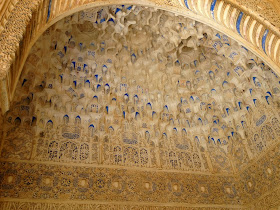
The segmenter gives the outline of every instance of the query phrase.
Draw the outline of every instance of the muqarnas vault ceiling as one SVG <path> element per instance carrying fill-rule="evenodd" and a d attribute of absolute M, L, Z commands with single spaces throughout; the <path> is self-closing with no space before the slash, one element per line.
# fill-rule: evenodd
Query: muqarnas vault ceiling
<path fill-rule="evenodd" d="M 227 36 L 203 24 L 165 11 L 137 6 L 111 6 L 82 11 L 57 22 L 46 31 L 33 46 L 22 73 L 11 109 L 4 117 L 2 124 L 2 132 L 0 181 L 1 197 L 36 199 L 60 199 L 110 201 L 123 201 L 163 203 L 233 205 L 239 206 L 250 204 L 279 182 L 279 150 L 278 146 L 280 133 L 279 116 L 279 95 L 280 91 L 279 78 L 274 72 L 252 53 Z M 259 157 L 263 157 L 260 165 L 253 167 Z"/>

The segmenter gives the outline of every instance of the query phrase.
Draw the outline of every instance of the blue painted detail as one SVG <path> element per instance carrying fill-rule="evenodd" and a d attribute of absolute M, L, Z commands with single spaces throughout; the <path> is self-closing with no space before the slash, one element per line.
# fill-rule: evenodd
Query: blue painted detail
<path fill-rule="evenodd" d="M 125 119 L 125 111 L 123 111 L 123 116 Z"/>
<path fill-rule="evenodd" d="M 188 5 L 188 0 L 184 0 L 184 2 L 187 8 L 190 10 L 189 6 Z"/>
<path fill-rule="evenodd" d="M 251 96 L 252 94 L 252 90 L 254 89 L 249 89 Z"/>
<path fill-rule="evenodd" d="M 221 41 L 216 41 L 215 43 L 214 41 L 213 48 L 218 51 L 218 47 L 220 47 L 220 49 L 223 45 Z"/>
<path fill-rule="evenodd" d="M 100 20 L 100 24 L 101 23 L 105 22 L 105 18 L 104 18 Z"/>
<path fill-rule="evenodd" d="M 22 87 L 24 84 L 24 83 L 28 80 L 24 79 L 22 83 Z"/>
<path fill-rule="evenodd" d="M 268 91 L 267 93 L 271 96 L 272 96 L 271 92 Z"/>
<path fill-rule="evenodd" d="M 74 64 L 74 70 L 75 68 L 76 62 L 72 62 L 73 66 Z"/>
<path fill-rule="evenodd" d="M 269 103 L 268 98 L 271 96 L 265 96 L 266 100 L 269 106 Z"/>
<path fill-rule="evenodd" d="M 226 108 L 226 111 L 229 116 L 229 108 Z"/>
<path fill-rule="evenodd" d="M 115 14 L 116 14 L 120 11 L 122 10 L 118 8 L 117 7 Z"/>
<path fill-rule="evenodd" d="M 52 0 L 49 0 L 48 12 L 47 17 L 47 21 L 46 21 L 47 23 L 50 17 L 51 9 Z"/>
<path fill-rule="evenodd" d="M 108 115 L 109 108 L 107 105 L 106 108 L 107 113 Z"/>
<path fill-rule="evenodd" d="M 64 46 L 64 50 L 66 54 L 67 51 L 67 46 Z"/>
<path fill-rule="evenodd" d="M 241 110 L 241 106 L 242 102 L 238 102 L 239 107 Z"/>
<path fill-rule="evenodd" d="M 257 64 L 255 60 L 253 59 L 249 59 L 255 62 L 255 64 Z"/>
<path fill-rule="evenodd" d="M 133 9 L 132 8 L 132 6 L 130 6 L 126 9 L 129 10 Z"/>
<path fill-rule="evenodd" d="M 254 105 L 256 104 L 257 99 L 253 99 Z"/>
<path fill-rule="evenodd" d="M 63 75 L 59 75 L 61 79 L 61 83 L 63 80 Z"/>
<path fill-rule="evenodd" d="M 271 70 L 271 73 L 277 78 L 279 78 L 273 70 Z M 280 85 L 280 80 L 279 83 Z"/>
<path fill-rule="evenodd" d="M 239 66 L 238 65 L 235 69 L 234 67 L 234 71 L 239 77 L 244 71 L 243 67 Z"/>
<path fill-rule="evenodd" d="M 210 12 L 213 18 L 214 19 L 215 19 L 214 16 L 214 9 L 216 4 L 216 0 L 213 0 L 210 7 Z"/>
<path fill-rule="evenodd" d="M 111 18 L 110 17 L 109 22 L 112 21 L 114 24 L 114 20 Z"/>
<path fill-rule="evenodd" d="M 246 47 L 242 46 L 240 47 L 244 49 L 248 52 L 248 49 Z M 252 58 L 251 60 L 253 60 Z"/>
<path fill-rule="evenodd" d="M 240 32 L 240 24 L 243 16 L 243 12 L 240 12 L 236 23 L 236 28 L 239 34 L 242 36 Z"/>
<path fill-rule="evenodd" d="M 265 47 L 265 43 L 266 41 L 267 35 L 269 31 L 270 30 L 266 29 L 262 38 L 262 47 L 264 52 L 266 53 Z"/>
<path fill-rule="evenodd" d="M 192 97 L 191 95 L 190 99 L 194 101 L 193 95 Z"/>

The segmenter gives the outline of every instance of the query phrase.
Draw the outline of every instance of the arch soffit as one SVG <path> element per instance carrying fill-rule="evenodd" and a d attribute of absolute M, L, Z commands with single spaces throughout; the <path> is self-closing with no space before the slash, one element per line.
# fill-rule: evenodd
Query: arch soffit
<path fill-rule="evenodd" d="M 7 111 L 12 100 L 18 80 L 30 50 L 33 45 L 46 29 L 58 21 L 67 16 L 85 9 L 100 6 L 104 6 L 120 4 L 119 0 L 86 0 L 82 1 L 66 0 L 38 0 L 34 1 L 30 0 L 25 0 L 17 3 L 14 8 L 15 12 L 19 11 L 18 15 L 11 16 L 6 24 L 5 28 L 2 32 L 0 42 L 0 47 L 1 51 L 0 56 L 0 99 L 2 114 Z M 246 47 L 263 60 L 275 71 L 280 75 L 280 33 L 277 28 L 267 21 L 262 23 L 260 18 L 256 17 L 252 12 L 246 12 L 244 9 L 233 3 L 219 0 L 199 0 L 194 2 L 193 0 L 171 0 L 167 1 L 155 0 L 140 0 L 136 2 L 132 0 L 124 0 L 121 4 L 131 4 L 156 8 L 161 9 L 196 20 L 210 26 L 234 39 Z M 21 26 L 14 30 L 17 26 L 17 20 Z"/>

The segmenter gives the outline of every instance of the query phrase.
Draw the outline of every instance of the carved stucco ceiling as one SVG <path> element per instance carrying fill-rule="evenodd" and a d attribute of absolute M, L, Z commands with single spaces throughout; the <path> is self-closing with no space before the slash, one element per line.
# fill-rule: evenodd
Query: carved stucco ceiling
<path fill-rule="evenodd" d="M 111 6 L 82 11 L 57 22 L 42 35 L 32 48 L 19 82 L 11 110 L 5 114 L 3 129 L 4 133 L 1 157 L 7 159 L 33 160 L 92 165 L 133 167 L 195 172 L 196 173 L 229 175 L 242 172 L 253 159 L 266 152 L 268 148 L 275 144 L 280 135 L 279 116 L 279 77 L 259 59 L 244 47 L 228 37 L 201 23 L 160 10 L 133 6 Z"/>
<path fill-rule="evenodd" d="M 17 117 L 21 118 L 21 123 L 26 125 L 32 123 L 31 116 L 37 119 L 35 132 L 48 135 L 48 150 L 39 154 L 56 161 L 85 159 L 78 150 L 70 156 L 63 153 L 62 147 L 67 147 L 64 142 L 69 140 L 73 147 L 80 148 L 80 143 L 88 141 L 87 136 L 95 136 L 101 139 L 108 137 L 111 144 L 124 145 L 131 147 L 159 148 L 161 152 L 160 157 L 160 167 L 184 170 L 196 170 L 220 172 L 234 172 L 241 169 L 254 156 L 263 151 L 270 142 L 266 140 L 278 135 L 272 122 L 278 122 L 277 117 L 270 123 L 270 117 L 278 115 L 277 105 L 279 88 L 278 77 L 256 57 L 246 49 L 226 36 L 200 23 L 162 11 L 131 6 L 92 9 L 75 14 L 60 21 L 46 31 L 32 49 L 19 85 L 14 109 L 7 116 L 14 114 L 11 123 L 17 123 Z M 118 160 L 103 160 L 108 164 L 131 164 L 152 166 L 150 152 L 145 150 L 147 156 L 144 162 L 122 158 Z M 117 149 L 120 155 L 126 150 L 120 146 L 118 149 L 112 147 L 110 153 Z M 254 136 L 254 131 L 263 128 L 260 134 Z M 5 157 L 5 148 L 2 153 Z M 263 127 L 264 122 L 269 123 Z"/>

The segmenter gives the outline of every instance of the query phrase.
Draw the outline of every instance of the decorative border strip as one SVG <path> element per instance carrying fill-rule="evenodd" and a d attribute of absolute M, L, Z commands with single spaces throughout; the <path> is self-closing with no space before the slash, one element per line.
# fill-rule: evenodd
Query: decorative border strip
<path fill-rule="evenodd" d="M 183 174 L 163 172 L 137 171 L 133 169 L 126 170 L 122 169 L 103 168 L 76 166 L 67 166 L 49 165 L 28 163 L 0 162 L 0 200 L 15 199 L 25 199 L 35 201 L 45 201 L 49 200 L 76 202 L 138 202 L 144 204 L 167 205 L 173 204 L 177 206 L 202 206 L 211 203 L 217 206 L 239 206 L 243 203 L 240 198 L 241 190 L 236 182 L 237 179 L 229 177 L 214 177 L 210 175 L 199 175 Z"/>
<path fill-rule="evenodd" d="M 148 204 L 131 203 L 125 202 L 121 203 L 101 202 L 90 203 L 80 202 L 75 202 L 71 203 L 67 202 L 47 202 L 42 201 L 38 202 L 30 201 L 21 201 L 20 199 L 11 200 L 5 201 L 0 202 L 0 208 L 7 210 L 26 209 L 33 210 L 38 209 L 42 210 L 61 209 L 73 210 L 84 209 L 102 209 L 106 210 L 110 209 L 119 210 L 127 210 L 131 209 L 136 210 L 170 210 L 174 209 L 179 210 L 191 210 L 195 209 L 206 210 L 217 209 L 221 210 L 232 209 L 242 209 L 242 206 L 237 206 L 205 205 L 191 205 L 189 206 L 180 204 L 178 205 L 172 203 L 168 205 L 164 204 L 160 205 Z"/>
<path fill-rule="evenodd" d="M 128 166 L 114 165 L 105 165 L 93 163 L 90 164 L 86 163 L 76 163 L 70 162 L 72 163 L 64 162 L 44 161 L 32 160 L 28 160 L 10 159 L 0 158 L 0 162 L 12 162 L 16 163 L 33 164 L 55 165 L 60 166 L 73 166 L 77 167 L 80 166 L 87 167 L 104 168 L 118 169 L 129 170 L 132 168 Z M 155 173 L 158 172 L 174 173 L 178 174 L 187 175 L 198 175 L 216 177 L 223 177 L 236 178 L 236 175 L 231 173 L 214 173 L 202 171 L 181 171 L 173 169 L 166 169 L 150 168 L 138 167 L 134 167 L 133 170 L 138 171 L 146 171 Z"/>

